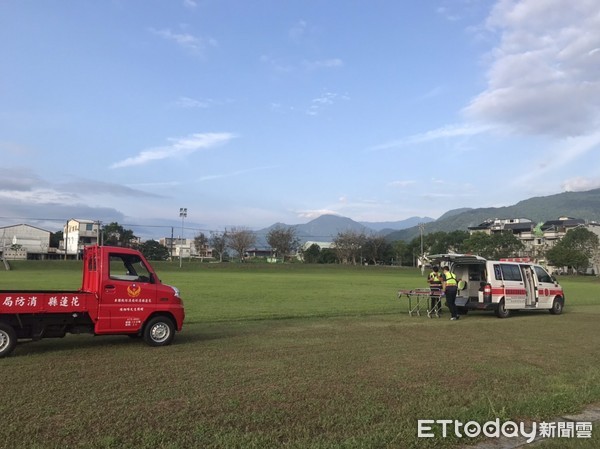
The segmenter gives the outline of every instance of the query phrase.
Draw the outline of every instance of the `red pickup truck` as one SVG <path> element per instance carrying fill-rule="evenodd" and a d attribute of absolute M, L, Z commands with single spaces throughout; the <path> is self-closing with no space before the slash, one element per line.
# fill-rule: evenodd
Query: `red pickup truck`
<path fill-rule="evenodd" d="M 140 252 L 126 248 L 106 246 L 89 246 L 84 252 L 82 289 L 72 291 L 0 290 L 0 357 L 8 356 L 13 350 L 18 339 L 38 339 L 64 336 L 68 333 L 91 333 L 95 335 L 110 335 L 119 334 L 142 337 L 146 343 L 152 346 L 164 346 L 172 342 L 176 332 L 182 329 L 185 313 L 178 289 L 161 283 L 151 266 Z"/>

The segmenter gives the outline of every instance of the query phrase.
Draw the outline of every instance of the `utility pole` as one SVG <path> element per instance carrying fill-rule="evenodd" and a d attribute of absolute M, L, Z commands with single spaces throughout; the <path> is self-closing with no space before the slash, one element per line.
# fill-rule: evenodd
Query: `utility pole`
<path fill-rule="evenodd" d="M 175 227 L 171 226 L 171 230 L 170 249 L 170 258 L 171 262 L 173 261 L 173 257 L 174 253 L 173 254 L 174 240 L 174 228 Z"/>
<path fill-rule="evenodd" d="M 421 222 L 421 223 L 418 224 L 420 232 L 420 247 L 421 245 L 420 252 L 420 260 L 422 275 L 424 272 L 424 228 L 425 224 Z"/>

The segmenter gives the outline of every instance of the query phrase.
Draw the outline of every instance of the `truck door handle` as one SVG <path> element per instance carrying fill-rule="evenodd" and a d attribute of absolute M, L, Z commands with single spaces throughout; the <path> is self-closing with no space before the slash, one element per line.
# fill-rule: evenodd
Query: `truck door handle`
<path fill-rule="evenodd" d="M 115 290 L 115 286 L 113 285 L 105 285 L 105 287 L 104 287 L 106 291 L 111 291 L 111 292 Z"/>

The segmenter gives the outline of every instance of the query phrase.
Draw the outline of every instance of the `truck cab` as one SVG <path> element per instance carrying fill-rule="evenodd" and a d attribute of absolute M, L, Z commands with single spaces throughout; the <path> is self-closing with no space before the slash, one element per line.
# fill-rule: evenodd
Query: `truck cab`
<path fill-rule="evenodd" d="M 88 267 L 84 271 L 83 290 L 89 289 L 92 293 L 98 292 L 100 299 L 97 310 L 92 310 L 95 320 L 95 333 L 98 334 L 124 332 L 122 333 L 142 332 L 142 324 L 151 316 L 158 313 L 171 317 L 177 330 L 181 330 L 184 314 L 179 290 L 171 286 L 163 284 L 140 252 L 123 248 L 111 247 L 92 247 L 85 253 L 84 262 Z"/>

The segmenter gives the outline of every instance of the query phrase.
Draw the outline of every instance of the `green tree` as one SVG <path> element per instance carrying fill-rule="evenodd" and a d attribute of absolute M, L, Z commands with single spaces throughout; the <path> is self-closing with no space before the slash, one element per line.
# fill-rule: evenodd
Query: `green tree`
<path fill-rule="evenodd" d="M 299 241 L 296 235 L 296 229 L 293 227 L 286 227 L 278 225 L 269 231 L 266 237 L 267 242 L 275 253 L 275 257 L 281 257 L 283 262 L 285 262 L 285 257 L 297 249 L 299 245 Z"/>
<path fill-rule="evenodd" d="M 406 263 L 411 261 L 411 257 L 408 253 L 408 243 L 402 240 L 394 241 L 392 245 L 393 259 L 395 264 L 400 266 Z"/>
<path fill-rule="evenodd" d="M 554 247 L 547 251 L 546 256 L 551 265 L 562 267 L 571 267 L 576 271 L 584 270 L 588 268 L 590 264 L 590 260 L 598 250 L 599 240 L 596 234 L 582 227 L 578 227 L 569 231 Z"/>
<path fill-rule="evenodd" d="M 137 238 L 134 234 L 132 230 L 126 229 L 120 225 L 116 221 L 102 227 L 103 240 L 103 244 L 112 246 L 131 247 L 135 245 Z"/>
<path fill-rule="evenodd" d="M 362 256 L 363 249 L 366 241 L 366 237 L 364 233 L 351 230 L 346 230 L 348 231 L 339 232 L 334 239 L 334 249 L 341 263 L 351 263 L 355 266 Z"/>
<path fill-rule="evenodd" d="M 421 254 L 421 248 L 420 237 L 415 237 L 407 244 L 405 258 L 406 256 L 406 260 L 403 265 L 412 266 L 416 266 L 418 258 Z M 424 251 L 425 253 L 425 246 Z"/>
<path fill-rule="evenodd" d="M 315 243 L 311 244 L 306 250 L 303 251 L 303 255 L 304 263 L 318 263 L 321 255 L 321 248 Z"/>
<path fill-rule="evenodd" d="M 490 235 L 482 232 L 475 232 L 467 239 L 462 244 L 464 251 L 481 256 L 487 259 L 494 260 L 507 257 L 518 256 L 525 248 L 522 242 L 511 232 L 501 232 Z"/>
<path fill-rule="evenodd" d="M 319 263 L 324 264 L 335 264 L 337 260 L 337 256 L 336 251 L 330 248 L 323 248 L 320 252 Z"/>
<path fill-rule="evenodd" d="M 228 236 L 227 231 L 221 232 L 211 232 L 211 235 L 209 239 L 209 242 L 213 250 L 213 256 L 219 259 L 220 262 L 223 262 L 224 258 L 226 255 L 227 242 Z"/>
<path fill-rule="evenodd" d="M 464 253 L 464 243 L 469 237 L 469 232 L 461 230 L 455 230 L 448 233 L 447 238 L 447 251 L 453 251 L 457 253 Z"/>
<path fill-rule="evenodd" d="M 247 251 L 251 246 L 255 244 L 256 240 L 256 235 L 250 230 L 244 227 L 233 227 L 227 234 L 227 245 L 237 253 L 240 259 L 240 261 L 244 261 L 244 256 Z"/>
<path fill-rule="evenodd" d="M 464 241 L 468 239 L 469 235 L 467 231 L 456 230 L 451 232 L 438 231 L 424 235 L 423 241 L 424 245 L 424 253 L 432 255 L 433 254 L 444 254 L 450 252 L 460 253 L 463 252 L 463 247 Z"/>
<path fill-rule="evenodd" d="M 204 233 L 199 233 L 194 239 L 194 245 L 199 256 L 202 262 L 206 256 L 208 248 L 208 239 L 205 235 Z"/>
<path fill-rule="evenodd" d="M 58 231 L 54 233 L 51 233 L 50 238 L 50 242 L 49 246 L 52 248 L 59 248 L 60 244 L 60 241 L 64 240 L 63 231 Z"/>
<path fill-rule="evenodd" d="M 170 257 L 169 249 L 165 246 L 154 240 L 149 240 L 142 243 L 137 246 L 138 250 L 149 260 L 166 260 Z"/>
<path fill-rule="evenodd" d="M 385 251 L 387 247 L 387 243 L 384 236 L 373 235 L 366 237 L 363 248 L 363 255 L 366 261 L 375 264 L 382 262 L 385 256 Z"/>

